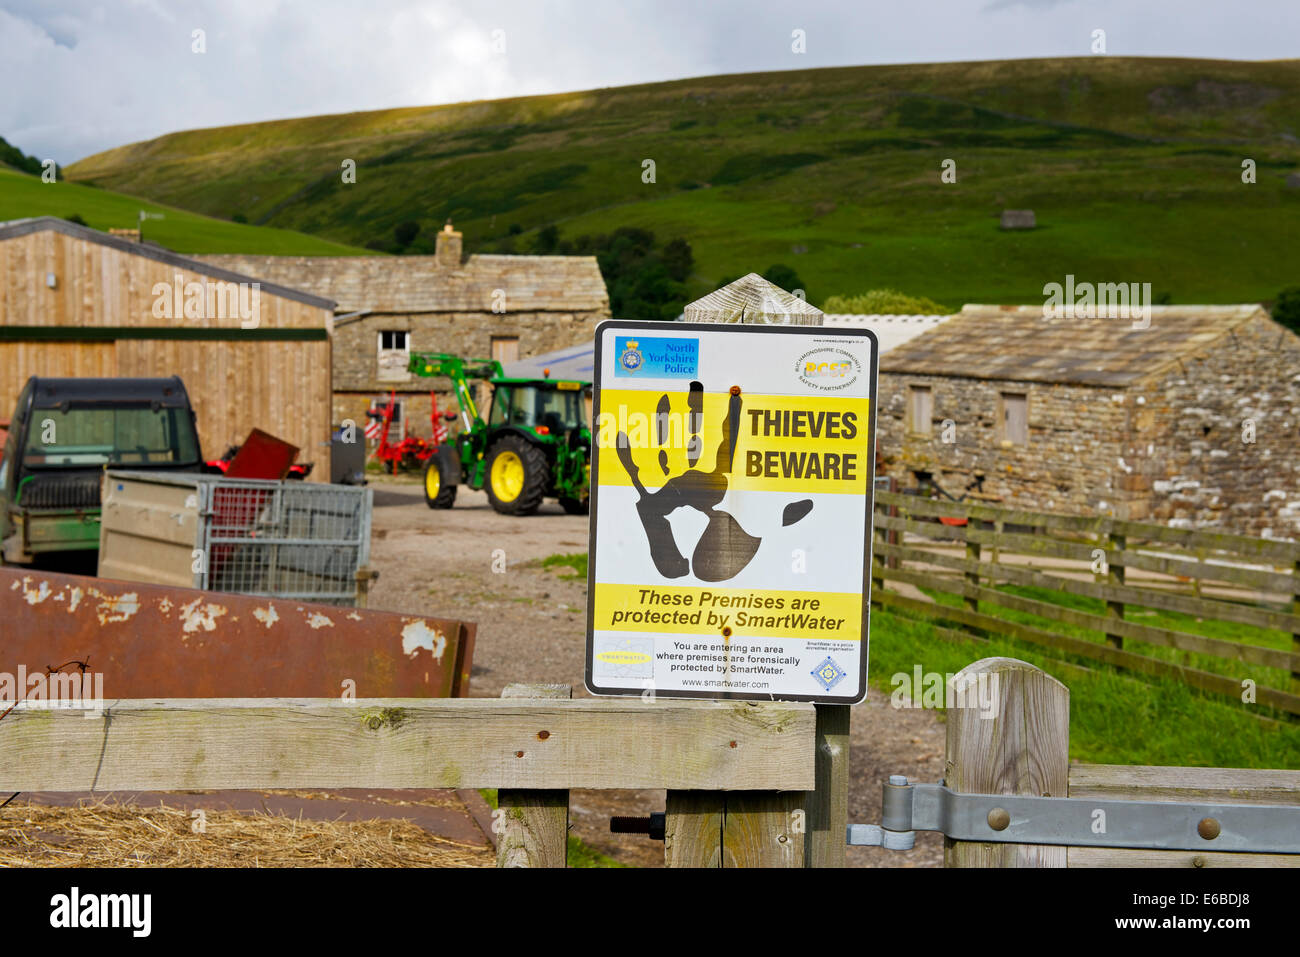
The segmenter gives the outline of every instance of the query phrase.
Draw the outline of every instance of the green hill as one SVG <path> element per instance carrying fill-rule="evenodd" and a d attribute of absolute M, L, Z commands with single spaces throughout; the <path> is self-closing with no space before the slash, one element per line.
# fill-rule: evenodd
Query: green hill
<path fill-rule="evenodd" d="M 106 231 L 110 228 L 136 228 L 140 211 L 163 215 L 161 219 L 147 219 L 143 227 L 143 236 L 179 253 L 251 253 L 297 255 L 344 255 L 368 251 L 288 229 L 234 223 L 100 189 L 69 182 L 45 183 L 38 177 L 0 167 L 0 221 L 48 215 L 66 218 L 77 216 L 89 226 Z"/>
<path fill-rule="evenodd" d="M 1253 62 L 1108 57 L 844 68 L 711 77 L 579 93 L 298 119 L 177 133 L 92 156 L 67 167 L 67 176 L 205 213 L 297 230 L 355 245 L 388 243 L 401 222 L 416 219 L 427 234 L 451 216 L 472 250 L 531 251 L 542 226 L 557 225 L 561 243 L 628 225 L 688 239 L 695 250 L 689 292 L 707 292 L 720 279 L 782 262 L 798 271 L 812 300 L 885 287 L 946 302 L 1041 302 L 1043 285 L 1072 273 L 1079 281 L 1146 282 L 1175 302 L 1264 301 L 1298 280 L 1300 189 L 1286 188 L 1286 174 L 1300 167 L 1300 61 Z M 1033 208 L 1040 228 L 1025 232 L 1000 232 L 997 215 L 1005 208 Z M 340 167 L 349 158 L 358 165 L 355 184 L 342 183 Z M 1242 160 L 1255 160 L 1258 183 L 1242 184 Z M 956 160 L 956 184 L 939 181 L 943 160 Z M 655 183 L 641 180 L 646 159 L 655 161 Z"/>

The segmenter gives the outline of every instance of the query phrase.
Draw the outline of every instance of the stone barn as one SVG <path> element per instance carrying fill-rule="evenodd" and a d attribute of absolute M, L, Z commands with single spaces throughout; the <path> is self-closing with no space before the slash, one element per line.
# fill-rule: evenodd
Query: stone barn
<path fill-rule="evenodd" d="M 1079 514 L 1098 514 L 1191 527 L 1218 527 L 1241 534 L 1300 539 L 1300 337 L 1277 323 L 1258 305 L 1233 306 L 1152 306 L 1148 328 L 1139 320 L 1112 318 L 1044 319 L 1042 307 L 967 306 L 955 318 L 882 354 L 878 417 L 879 452 L 884 470 L 905 488 L 936 484 L 949 493 L 1019 507 Z"/>
<path fill-rule="evenodd" d="M 363 425 L 369 404 L 396 390 L 400 413 L 410 434 L 430 435 L 430 389 L 437 389 L 439 409 L 455 408 L 448 379 L 424 379 L 406 372 L 411 352 L 442 352 L 501 360 L 503 364 L 564 347 L 592 341 L 595 323 L 610 316 L 609 298 L 595 257 L 478 254 L 463 258 L 461 234 L 448 227 L 438 234 L 435 255 L 322 257 L 219 255 L 201 257 L 207 262 L 313 292 L 336 301 L 332 379 L 334 422 L 349 419 Z"/>

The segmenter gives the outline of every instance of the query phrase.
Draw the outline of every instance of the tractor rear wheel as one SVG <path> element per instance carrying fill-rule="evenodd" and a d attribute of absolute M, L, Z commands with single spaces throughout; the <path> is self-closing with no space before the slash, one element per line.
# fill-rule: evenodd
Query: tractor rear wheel
<path fill-rule="evenodd" d="M 449 466 L 448 458 L 436 453 L 427 462 L 424 474 L 424 491 L 426 503 L 430 509 L 448 509 L 453 507 L 456 494 L 456 477 Z"/>
<path fill-rule="evenodd" d="M 499 513 L 511 515 L 530 515 L 537 511 L 550 485 L 550 469 L 544 452 L 535 444 L 517 435 L 507 435 L 492 446 L 488 453 L 486 464 L 487 479 L 485 486 L 491 506 Z"/>

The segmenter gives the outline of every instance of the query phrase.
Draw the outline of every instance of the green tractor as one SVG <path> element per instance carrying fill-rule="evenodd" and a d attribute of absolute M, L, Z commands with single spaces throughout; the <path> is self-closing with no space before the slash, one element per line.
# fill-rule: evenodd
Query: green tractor
<path fill-rule="evenodd" d="M 590 382 L 505 377 L 500 363 L 492 359 L 467 359 L 440 353 L 412 353 L 408 370 L 423 377 L 447 377 L 452 381 L 459 406 L 461 430 L 454 440 L 440 444 L 427 462 L 424 475 L 425 499 L 430 508 L 452 508 L 458 484 L 486 491 L 492 507 L 502 515 L 533 515 L 546 497 L 555 497 L 568 514 L 587 514 L 588 508 L 591 438 L 586 408 Z M 471 379 L 488 381 L 493 388 L 490 409 L 486 423 L 480 414 L 469 383 Z"/>

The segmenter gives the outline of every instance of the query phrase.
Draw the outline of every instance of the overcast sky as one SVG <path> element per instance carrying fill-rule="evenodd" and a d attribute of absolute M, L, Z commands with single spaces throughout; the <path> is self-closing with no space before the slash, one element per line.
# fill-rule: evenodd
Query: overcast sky
<path fill-rule="evenodd" d="M 67 163 L 100 150 L 173 131 L 278 118 L 585 89 L 713 74 L 863 64 L 1090 55 L 1093 30 L 1104 29 L 1107 54 L 1262 59 L 1300 57 L 1300 0 L 636 0 L 473 0 L 461 3 L 419 0 L 0 0 L 0 135 L 30 154 Z M 806 33 L 806 53 L 793 53 L 791 35 L 798 28 Z M 203 30 L 206 53 L 193 53 L 193 31 Z"/>

